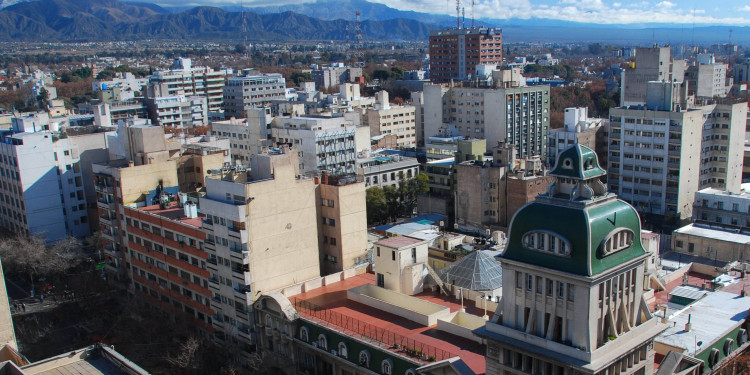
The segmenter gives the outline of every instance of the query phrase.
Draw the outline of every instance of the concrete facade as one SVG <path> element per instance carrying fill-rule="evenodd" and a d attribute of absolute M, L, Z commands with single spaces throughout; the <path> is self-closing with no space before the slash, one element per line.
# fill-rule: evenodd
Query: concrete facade
<path fill-rule="evenodd" d="M 244 118 L 248 109 L 254 108 L 268 104 L 273 100 L 285 100 L 286 81 L 282 75 L 277 73 L 273 74 L 259 74 L 253 71 L 249 71 L 242 76 L 228 78 L 223 90 L 224 112 L 226 117 Z"/>
<path fill-rule="evenodd" d="M 394 135 L 398 138 L 396 142 L 398 147 L 416 147 L 416 126 L 415 107 L 410 105 L 400 106 L 391 106 L 388 102 L 388 94 L 384 91 L 378 92 L 378 99 L 375 108 L 366 110 L 366 112 L 363 116 L 363 125 L 370 127 L 370 136 L 387 135 Z"/>
<path fill-rule="evenodd" d="M 606 158 L 598 152 L 601 147 L 597 147 L 602 142 L 606 144 L 605 134 L 608 124 L 605 119 L 588 118 L 588 108 L 584 107 L 578 108 L 566 108 L 564 115 L 564 127 L 557 129 L 550 129 L 547 133 L 547 148 L 546 163 L 549 168 L 554 166 L 558 153 L 573 144 L 582 144 L 596 151 L 600 157 L 600 161 L 606 165 Z"/>
<path fill-rule="evenodd" d="M 233 119 L 222 121 L 215 121 L 211 123 L 211 130 L 214 134 L 225 137 L 230 138 L 230 150 L 233 164 L 242 164 L 247 165 L 250 161 L 252 156 L 261 152 L 263 147 L 267 146 L 267 142 L 269 135 L 269 126 L 272 119 L 269 108 L 259 108 L 246 111 L 246 118 L 242 119 Z"/>
<path fill-rule="evenodd" d="M 223 93 L 223 89 L 225 81 L 225 73 L 221 71 L 216 71 L 207 67 L 192 67 L 191 60 L 183 58 L 176 58 L 174 66 L 168 70 L 153 72 L 149 79 L 150 83 L 160 85 L 164 84 L 165 90 L 160 94 L 164 96 L 184 95 L 189 96 L 197 95 L 207 97 L 208 111 L 217 112 L 222 109 Z"/>
<path fill-rule="evenodd" d="M 423 291 L 424 268 L 428 261 L 428 242 L 423 240 L 404 236 L 397 236 L 388 238 L 375 243 L 373 256 L 374 262 L 373 266 L 376 274 L 376 281 L 378 286 L 404 294 L 409 295 L 419 294 Z"/>

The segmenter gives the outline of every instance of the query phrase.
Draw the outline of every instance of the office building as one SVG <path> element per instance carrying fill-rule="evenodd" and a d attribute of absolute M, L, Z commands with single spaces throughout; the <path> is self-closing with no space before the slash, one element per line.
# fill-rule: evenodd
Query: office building
<path fill-rule="evenodd" d="M 285 100 L 286 90 L 286 82 L 283 76 L 279 73 L 269 74 L 262 74 L 252 69 L 246 69 L 241 76 L 233 77 L 229 77 L 223 89 L 224 111 L 226 118 L 245 118 L 247 110 L 250 109 L 264 106 L 275 100 Z"/>
<path fill-rule="evenodd" d="M 478 333 L 487 340 L 486 374 L 525 373 L 561 374 L 566 373 L 589 374 L 613 373 L 628 374 L 651 374 L 654 370 L 654 337 L 666 328 L 650 312 L 643 296 L 645 263 L 649 255 L 642 245 L 640 219 L 636 209 L 611 194 L 600 180 L 606 173 L 599 165 L 594 151 L 582 145 L 575 145 L 561 152 L 555 168 L 548 173 L 555 178 L 547 193 L 523 208 L 514 216 L 510 229 L 508 244 L 500 259 L 503 270 L 502 295 L 498 312 Z"/>
<path fill-rule="evenodd" d="M 472 87 L 468 84 L 446 88 L 440 85 L 429 85 L 424 86 L 422 110 L 422 122 L 424 138 L 439 135 L 454 135 L 470 138 L 486 139 L 488 144 L 494 145 L 500 142 L 515 144 L 519 158 L 526 158 L 530 156 L 546 156 L 547 134 L 549 127 L 550 106 L 549 99 L 549 86 L 525 86 L 502 88 L 494 88 Z"/>
<path fill-rule="evenodd" d="M 149 96 L 174 96 L 178 95 L 193 96 L 203 96 L 207 98 L 208 110 L 212 112 L 218 112 L 222 110 L 223 90 L 225 79 L 225 73 L 222 71 L 216 71 L 208 67 L 193 67 L 191 59 L 183 58 L 175 58 L 172 68 L 168 70 L 156 71 L 150 76 L 150 83 L 155 84 L 159 92 Z"/>
<path fill-rule="evenodd" d="M 503 56 L 502 41 L 502 30 L 497 28 L 478 27 L 480 28 L 469 28 L 447 29 L 431 32 L 429 39 L 430 69 L 430 77 L 433 82 L 443 83 L 453 80 L 465 80 L 474 74 L 476 66 L 488 64 L 501 65 Z"/>
<path fill-rule="evenodd" d="M 192 96 L 188 97 L 181 95 L 176 96 L 154 97 L 149 97 L 142 100 L 148 111 L 148 117 L 154 124 L 168 128 L 175 129 L 180 129 L 206 125 L 208 122 L 208 113 L 207 98 L 200 96 Z"/>

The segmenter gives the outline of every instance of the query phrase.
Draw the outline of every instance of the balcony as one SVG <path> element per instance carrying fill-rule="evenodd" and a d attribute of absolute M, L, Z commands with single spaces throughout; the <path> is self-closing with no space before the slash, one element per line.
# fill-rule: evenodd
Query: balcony
<path fill-rule="evenodd" d="M 113 200 L 106 198 L 101 198 L 97 200 L 97 206 L 100 208 L 107 210 L 114 210 L 115 208 L 115 203 Z"/>
<path fill-rule="evenodd" d="M 113 194 L 114 192 L 114 186 L 104 185 L 97 184 L 96 186 L 95 184 L 95 191 L 100 193 L 107 194 Z"/>

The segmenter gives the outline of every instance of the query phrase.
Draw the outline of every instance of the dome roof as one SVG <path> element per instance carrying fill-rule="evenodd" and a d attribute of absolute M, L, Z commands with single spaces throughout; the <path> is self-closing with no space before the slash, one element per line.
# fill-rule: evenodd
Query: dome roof
<path fill-rule="evenodd" d="M 562 151 L 558 156 L 554 167 L 548 174 L 556 177 L 569 178 L 580 180 L 584 180 L 606 175 L 606 172 L 599 166 L 597 156 L 595 152 L 589 148 L 583 145 L 575 144 Z"/>
<path fill-rule="evenodd" d="M 593 276 L 621 264 L 637 258 L 647 253 L 641 245 L 640 233 L 640 219 L 635 209 L 624 201 L 613 198 L 591 204 L 556 204 L 553 199 L 538 199 L 521 208 L 514 216 L 510 225 L 508 245 L 502 258 L 584 276 Z"/>

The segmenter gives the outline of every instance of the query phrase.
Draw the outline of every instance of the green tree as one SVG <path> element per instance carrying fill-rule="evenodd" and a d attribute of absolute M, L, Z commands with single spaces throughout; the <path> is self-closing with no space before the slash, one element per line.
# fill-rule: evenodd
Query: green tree
<path fill-rule="evenodd" d="M 387 218 L 387 207 L 384 192 L 381 188 L 376 186 L 366 189 L 366 206 L 368 227 L 385 222 Z"/>
<path fill-rule="evenodd" d="M 381 81 L 385 81 L 386 80 L 390 77 L 390 73 L 386 70 L 379 69 L 374 71 L 372 77 L 373 79 L 377 79 Z"/>
<path fill-rule="evenodd" d="M 294 83 L 295 86 L 299 86 L 300 82 L 308 82 L 313 80 L 312 74 L 309 72 L 296 71 L 292 74 L 291 78 Z"/>
<path fill-rule="evenodd" d="M 424 174 L 418 174 L 417 176 L 407 179 L 403 185 L 404 189 L 402 201 L 403 215 L 410 216 L 416 207 L 417 205 L 417 200 L 418 196 L 427 193 L 429 190 L 428 184 L 429 180 L 428 176 Z"/>
<path fill-rule="evenodd" d="M 49 103 L 49 93 L 47 89 L 43 87 L 39 90 L 39 94 L 37 96 L 37 100 L 39 104 L 39 107 L 44 108 L 48 107 Z"/>

